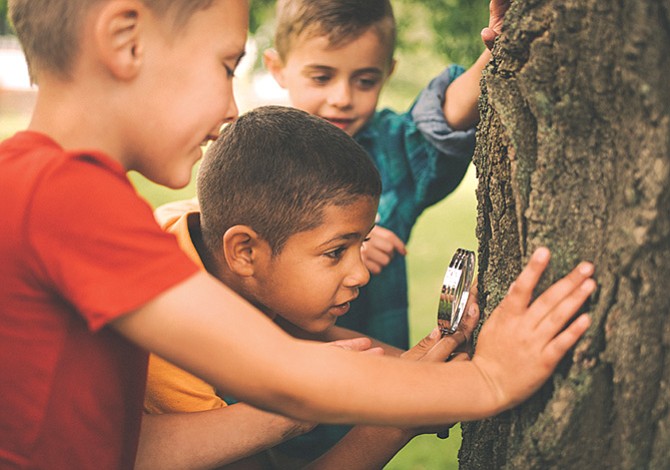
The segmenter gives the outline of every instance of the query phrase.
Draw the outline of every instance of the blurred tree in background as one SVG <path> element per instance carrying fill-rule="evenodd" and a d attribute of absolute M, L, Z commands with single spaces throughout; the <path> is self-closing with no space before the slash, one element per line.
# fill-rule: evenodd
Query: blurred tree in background
<path fill-rule="evenodd" d="M 9 34 L 10 31 L 9 27 L 9 23 L 7 19 L 7 0 L 0 0 L 0 35 L 4 35 Z"/>
<path fill-rule="evenodd" d="M 422 47 L 429 47 L 436 53 L 451 62 L 458 63 L 467 67 L 473 63 L 483 50 L 483 44 L 480 37 L 481 30 L 488 25 L 488 0 L 394 0 L 393 4 L 398 25 L 399 45 L 400 50 L 412 50 Z M 421 33 L 423 37 L 416 39 L 417 33 Z"/>
<path fill-rule="evenodd" d="M 488 0 L 392 0 L 398 25 L 398 50 L 411 52 L 419 48 L 429 48 L 434 52 L 450 61 L 469 66 L 482 51 L 482 44 L 478 34 L 488 22 Z M 250 4 L 250 33 L 261 36 L 264 43 L 271 42 L 275 0 L 253 0 Z M 7 19 L 7 0 L 0 0 L 0 35 L 11 33 Z"/>
<path fill-rule="evenodd" d="M 275 0 L 254 0 L 250 2 L 250 33 L 253 34 L 263 25 L 271 22 L 274 12 Z"/>
<path fill-rule="evenodd" d="M 488 0 L 392 0 L 398 28 L 398 49 L 403 52 L 413 52 L 420 48 L 429 48 L 433 52 L 449 61 L 468 66 L 473 63 L 483 50 L 480 32 L 488 23 Z M 275 0 L 255 0 L 251 3 L 250 32 L 258 38 L 264 47 L 272 42 L 272 19 L 274 15 Z"/>

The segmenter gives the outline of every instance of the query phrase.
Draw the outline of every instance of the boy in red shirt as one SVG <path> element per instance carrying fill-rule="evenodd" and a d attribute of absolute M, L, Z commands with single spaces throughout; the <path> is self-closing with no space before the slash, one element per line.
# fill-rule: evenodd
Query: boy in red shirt
<path fill-rule="evenodd" d="M 10 0 L 10 14 L 39 90 L 29 128 L 0 144 L 0 183 L 5 227 L 0 233 L 0 420 L 0 466 L 7 468 L 131 468 L 136 461 L 148 349 L 251 404 L 305 420 L 341 423 L 360 422 L 402 426 L 429 425 L 482 418 L 511 407 L 526 398 L 547 379 L 558 362 L 591 323 L 586 314 L 563 328 L 595 287 L 590 263 L 582 264 L 529 305 L 534 287 L 549 259 L 546 248 L 534 254 L 507 297 L 482 330 L 474 360 L 443 364 L 364 355 L 298 340 L 280 331 L 269 319 L 187 259 L 172 237 L 162 232 L 153 219 L 150 207 L 136 194 L 124 173 L 135 169 L 157 183 L 176 188 L 189 183 L 192 165 L 202 156 L 201 144 L 217 137 L 220 126 L 238 115 L 231 89 L 234 70 L 244 52 L 249 8 L 245 0 Z M 185 416 L 179 423 L 143 424 L 142 434 L 152 436 L 154 463 L 163 450 L 193 452 L 189 435 L 210 432 L 195 416 Z M 234 367 L 221 359 L 235 356 Z"/>

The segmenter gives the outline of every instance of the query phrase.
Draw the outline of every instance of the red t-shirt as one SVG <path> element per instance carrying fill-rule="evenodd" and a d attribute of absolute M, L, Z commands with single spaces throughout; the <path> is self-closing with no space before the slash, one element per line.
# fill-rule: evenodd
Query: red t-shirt
<path fill-rule="evenodd" d="M 0 212 L 4 221 L 0 234 L 0 468 L 132 468 L 135 458 L 145 384 L 147 354 L 105 324 L 137 308 L 196 272 L 198 268 L 182 253 L 173 237 L 163 232 L 154 221 L 151 208 L 136 194 L 120 164 L 97 152 L 67 152 L 48 137 L 34 132 L 23 132 L 0 144 Z"/>

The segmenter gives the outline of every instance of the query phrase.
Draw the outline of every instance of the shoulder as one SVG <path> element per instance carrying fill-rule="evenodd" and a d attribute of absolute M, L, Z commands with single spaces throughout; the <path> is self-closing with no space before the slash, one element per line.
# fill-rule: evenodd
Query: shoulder
<path fill-rule="evenodd" d="M 129 182 L 121 165 L 107 156 L 95 150 L 71 152 L 65 150 L 48 136 L 36 132 L 24 131 L 5 141 L 0 144 L 0 164 L 2 168 L 3 181 L 7 177 L 7 183 L 16 188 L 39 187 L 65 179 L 70 179 L 69 186 L 73 189 L 96 185 L 101 180 L 108 180 L 130 186 Z"/>
<path fill-rule="evenodd" d="M 199 201 L 195 197 L 190 199 L 174 201 L 162 205 L 155 209 L 154 214 L 155 219 L 164 230 L 169 231 L 184 216 L 194 212 L 200 212 Z"/>
<path fill-rule="evenodd" d="M 400 113 L 388 108 L 384 108 L 377 111 L 363 129 L 355 136 L 356 140 L 365 147 L 372 145 L 388 145 L 392 146 L 396 145 L 395 138 L 402 137 L 408 132 L 412 132 L 416 129 L 412 117 L 409 112 Z"/>

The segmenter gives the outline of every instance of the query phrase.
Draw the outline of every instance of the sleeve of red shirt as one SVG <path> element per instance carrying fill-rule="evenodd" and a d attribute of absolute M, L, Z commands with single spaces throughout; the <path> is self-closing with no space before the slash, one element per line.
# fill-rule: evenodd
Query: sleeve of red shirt
<path fill-rule="evenodd" d="M 91 330 L 97 330 L 112 320 L 143 305 L 161 293 L 195 273 L 198 269 L 179 248 L 174 237 L 162 231 L 153 218 L 151 207 L 139 196 L 118 164 L 101 156 L 87 155 L 73 155 L 47 173 L 35 192 L 27 219 L 26 232 L 30 237 L 27 241 L 34 254 L 35 270 L 40 278 L 35 281 L 51 286 L 84 317 Z"/>

